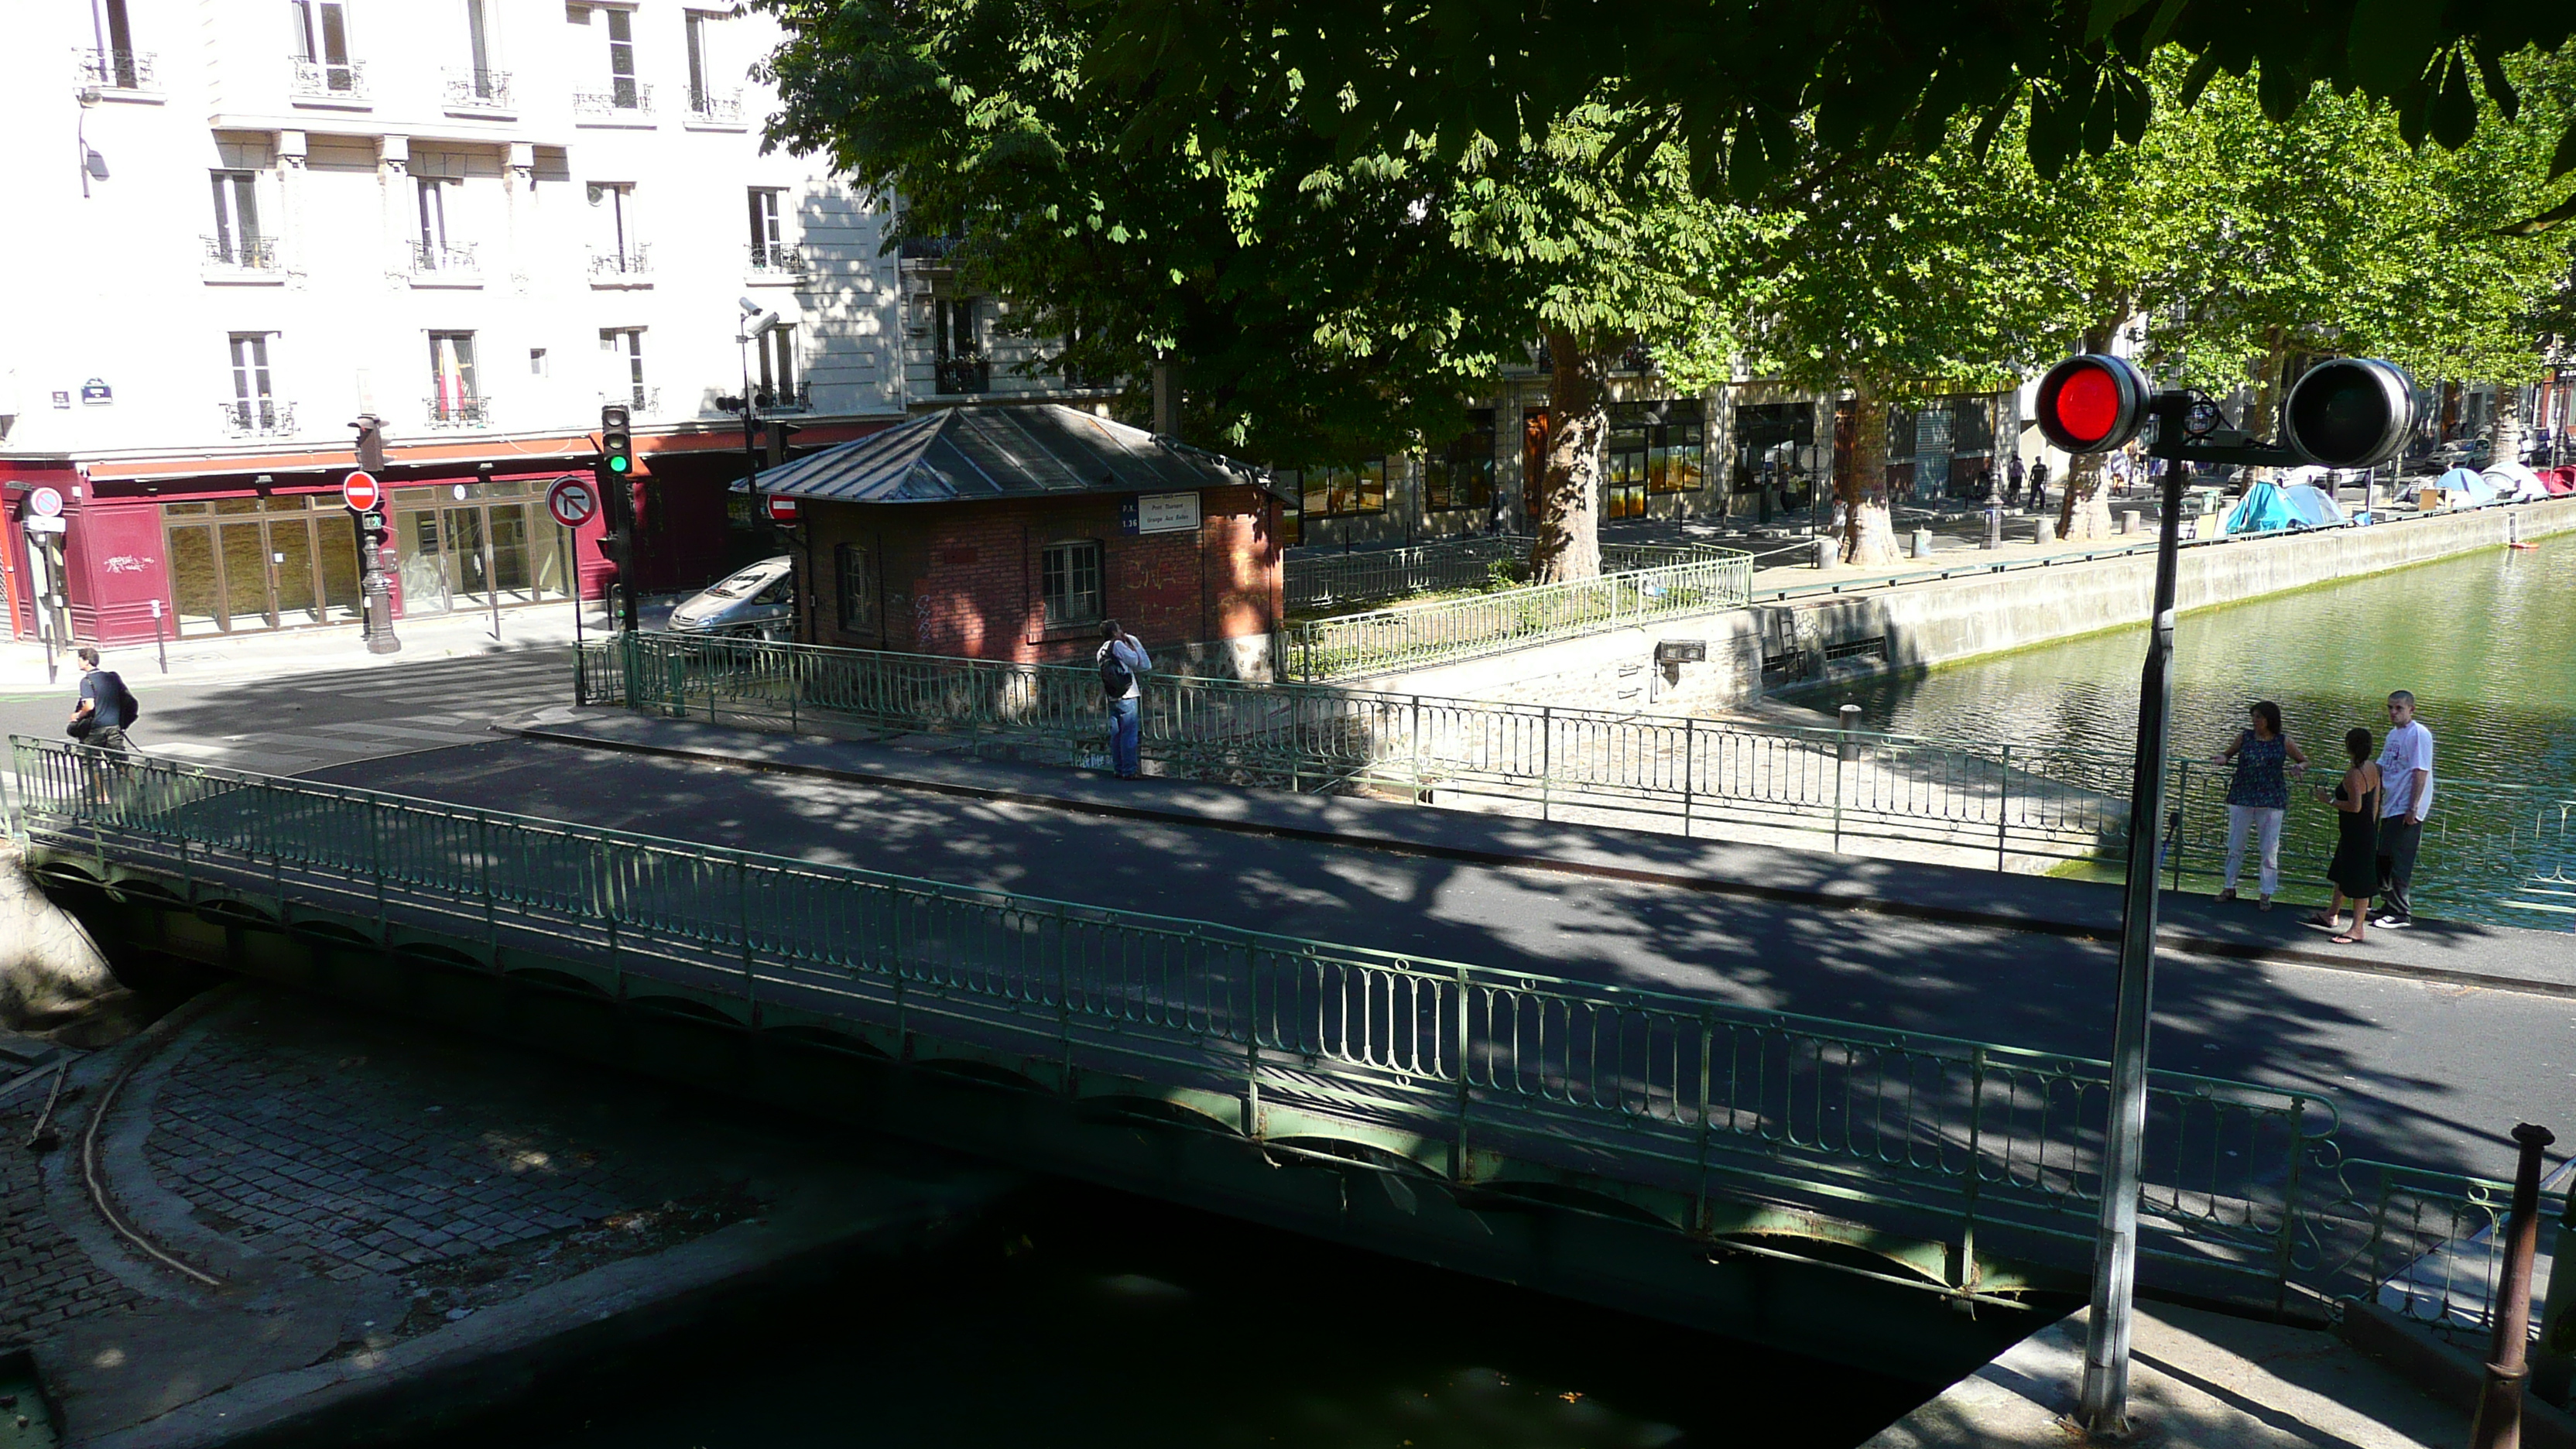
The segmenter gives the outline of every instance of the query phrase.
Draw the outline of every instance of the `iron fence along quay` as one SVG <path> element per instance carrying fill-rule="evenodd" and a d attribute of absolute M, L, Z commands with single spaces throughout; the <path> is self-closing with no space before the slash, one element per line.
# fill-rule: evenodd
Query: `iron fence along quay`
<path fill-rule="evenodd" d="M 2120 869 L 2125 857 L 2130 760 L 2125 754 L 2034 746 L 1982 746 L 1903 736 L 1460 699 L 1303 684 L 1257 684 L 1155 673 L 1142 678 L 1143 752 L 1168 774 L 1295 791 L 1374 790 L 1450 807 L 1764 843 L 1883 852 L 1993 869 Z M 594 643 L 582 657 L 580 700 L 769 729 L 960 732 L 1037 763 L 1080 764 L 1100 757 L 1103 717 L 1096 674 L 1090 669 L 651 633 Z M 2529 925 L 2576 912 L 2576 837 L 2569 828 L 2576 802 L 2549 790 L 2444 778 L 2417 886 L 2419 909 L 2454 919 Z M 2163 870 L 2173 888 L 2214 889 L 2224 864 L 2229 770 L 2178 760 L 2168 786 L 2172 823 Z M 2324 900 L 2323 871 L 2335 843 L 2332 810 L 2295 799 L 2282 840 L 2283 901 Z"/>
<path fill-rule="evenodd" d="M 1535 540 L 1525 535 L 1489 534 L 1390 548 L 1368 549 L 1336 554 L 1304 553 L 1283 564 L 1285 607 L 1296 613 L 1329 604 L 1384 601 L 1429 591 L 1481 587 L 1494 581 L 1493 564 L 1526 561 Z M 1728 557 L 1733 551 L 1711 546 L 1604 542 L 1600 545 L 1602 568 L 1605 573 L 1628 572 Z"/>
<path fill-rule="evenodd" d="M 1464 1181 L 1498 1155 L 1683 1204 L 1672 1226 L 1693 1232 L 1725 1225 L 1730 1202 L 1775 1204 L 1958 1245 L 1957 1265 L 1977 1264 L 1980 1241 L 2027 1261 L 2079 1264 L 2091 1239 L 2108 1085 L 2100 1062 L 1101 907 L 806 862 L 341 787 L 130 757 L 19 737 L 12 744 L 24 842 L 115 878 L 118 867 L 150 870 L 189 904 L 268 894 L 286 928 L 302 913 L 435 931 L 478 946 L 495 970 L 508 953 L 596 965 L 622 999 L 675 985 L 731 1001 L 754 1028 L 764 1013 L 825 1016 L 917 1041 L 960 1043 L 1078 1073 L 1104 1072 L 1233 1104 L 1240 1131 L 1264 1136 L 1273 1114 L 1349 1124 L 1354 1139 L 1418 1143 L 1417 1166 Z M 2311 1209 L 2332 1202 L 2335 1109 L 2327 1097 L 2161 1072 L 2149 1110 L 2149 1256 L 2176 1274 L 2276 1302 L 2293 1276 L 2319 1264 Z M 1964 1280 L 1917 1286 L 1976 1294 L 1972 1268 Z"/>
<path fill-rule="evenodd" d="M 1731 551 L 1717 551 L 1725 556 L 1601 576 L 1575 582 L 1517 587 L 1469 597 L 1288 624 L 1283 630 L 1283 668 L 1297 680 L 1313 682 L 1470 659 L 1542 642 L 1639 626 L 1649 619 L 1740 608 L 1751 600 L 1752 559 Z"/>

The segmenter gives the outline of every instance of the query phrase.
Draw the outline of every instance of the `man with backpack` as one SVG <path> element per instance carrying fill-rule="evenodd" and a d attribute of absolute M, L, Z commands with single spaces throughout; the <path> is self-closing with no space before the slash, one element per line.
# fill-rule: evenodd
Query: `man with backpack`
<path fill-rule="evenodd" d="M 87 747 L 122 755 L 133 753 L 125 731 L 137 715 L 137 705 L 118 673 L 102 668 L 98 649 L 86 645 L 76 651 L 83 673 L 78 698 L 68 731 L 73 739 Z"/>
<path fill-rule="evenodd" d="M 1111 760 L 1116 774 L 1121 779 L 1137 779 L 1140 773 L 1140 730 L 1141 676 L 1151 670 L 1150 660 L 1140 642 L 1112 619 L 1101 623 L 1102 642 L 1095 655 L 1109 714 L 1109 740 Z"/>

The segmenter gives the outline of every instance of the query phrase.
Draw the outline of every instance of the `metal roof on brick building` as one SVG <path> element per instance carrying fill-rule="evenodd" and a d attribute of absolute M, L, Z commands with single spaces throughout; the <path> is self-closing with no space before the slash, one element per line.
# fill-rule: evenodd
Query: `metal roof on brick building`
<path fill-rule="evenodd" d="M 849 503 L 903 503 L 1190 491 L 1211 487 L 1254 486 L 1287 497 L 1262 469 L 1070 407 L 1038 405 L 943 409 L 760 473 L 757 490 L 764 495 Z"/>

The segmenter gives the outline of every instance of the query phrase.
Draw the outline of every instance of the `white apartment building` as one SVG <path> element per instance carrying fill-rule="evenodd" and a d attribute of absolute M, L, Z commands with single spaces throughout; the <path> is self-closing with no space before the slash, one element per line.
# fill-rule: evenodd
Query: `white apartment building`
<path fill-rule="evenodd" d="M 0 57 L 0 108 L 15 221 L 0 230 L 0 581 L 13 630 L 34 633 L 40 601 L 55 600 L 54 637 L 113 642 L 349 621 L 358 606 L 355 534 L 339 498 L 361 413 L 383 419 L 401 615 L 560 598 L 607 573 L 595 547 L 564 535 L 541 507 L 548 481 L 590 469 L 603 403 L 631 407 L 647 500 L 636 571 L 643 586 L 703 583 L 751 531 L 726 486 L 744 473 L 746 380 L 763 420 L 793 420 L 801 446 L 853 437 L 935 402 L 1046 391 L 994 364 L 992 301 L 951 296 L 936 264 L 879 254 L 886 216 L 811 160 L 759 148 L 775 95 L 749 75 L 777 38 L 771 21 L 738 5 L 649 0 L 14 0 Z M 745 297 L 782 320 L 756 347 L 737 342 Z M 43 490 L 60 500 L 62 525 L 25 526 Z"/>

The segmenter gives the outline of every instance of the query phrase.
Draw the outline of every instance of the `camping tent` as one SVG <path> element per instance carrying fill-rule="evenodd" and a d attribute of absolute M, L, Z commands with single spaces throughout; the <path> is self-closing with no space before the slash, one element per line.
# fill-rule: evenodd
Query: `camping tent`
<path fill-rule="evenodd" d="M 2444 493 L 2444 506 L 2455 507 L 2473 507 L 2496 502 L 2495 490 L 2484 476 L 2466 467 L 2454 467 L 2427 486 Z"/>
<path fill-rule="evenodd" d="M 2519 462 L 2502 462 L 2489 466 L 2482 475 L 2501 499 L 2508 501 L 2525 501 L 2549 497 L 2547 489 L 2534 471 Z"/>
<path fill-rule="evenodd" d="M 2284 500 L 2282 490 L 2268 482 L 2256 482 L 2249 486 L 2243 500 L 2225 516 L 2221 531 L 2226 536 L 2297 528 L 2303 526 L 2302 520 Z"/>
<path fill-rule="evenodd" d="M 2552 469 L 2542 475 L 2543 484 L 2548 493 L 2553 496 L 2576 494 L 2576 466 L 2566 466 Z"/>
<path fill-rule="evenodd" d="M 2305 484 L 2297 484 L 2280 489 L 2283 504 L 2298 521 L 2298 526 L 2312 528 L 2341 526 L 2347 521 L 2330 488 Z"/>

